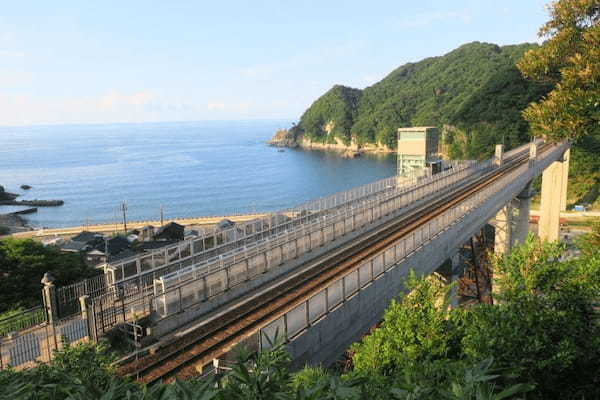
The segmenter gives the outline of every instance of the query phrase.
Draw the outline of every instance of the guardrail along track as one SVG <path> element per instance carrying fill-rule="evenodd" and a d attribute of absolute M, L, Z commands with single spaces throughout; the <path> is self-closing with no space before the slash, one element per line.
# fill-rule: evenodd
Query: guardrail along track
<path fill-rule="evenodd" d="M 170 381 L 176 376 L 182 378 L 190 377 L 198 374 L 194 365 L 205 365 L 227 352 L 236 344 L 255 333 L 259 328 L 330 284 L 338 275 L 358 267 L 362 261 L 383 250 L 418 227 L 446 211 L 478 191 L 486 187 L 521 165 L 529 156 L 525 155 L 516 158 L 478 178 L 464 187 L 455 189 L 423 205 L 409 215 L 388 222 L 371 230 L 363 235 L 360 241 L 356 240 L 334 256 L 324 256 L 307 262 L 316 266 L 258 296 L 253 300 L 227 312 L 161 349 L 156 354 L 145 357 L 120 368 L 120 374 L 135 377 L 142 383 L 153 383 L 161 380 Z M 545 150 L 542 146 L 540 153 Z"/>

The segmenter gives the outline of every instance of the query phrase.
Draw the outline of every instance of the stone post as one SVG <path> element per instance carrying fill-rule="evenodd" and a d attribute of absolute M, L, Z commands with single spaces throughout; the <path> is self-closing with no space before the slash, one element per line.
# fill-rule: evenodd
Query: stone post
<path fill-rule="evenodd" d="M 534 167 L 537 160 L 537 144 L 535 140 L 530 143 L 529 150 L 529 155 L 528 168 L 532 168 Z"/>
<path fill-rule="evenodd" d="M 41 282 L 44 286 L 42 292 L 44 304 L 49 324 L 51 328 L 53 336 L 54 341 L 55 349 L 58 349 L 58 342 L 56 337 L 55 326 L 55 322 L 58 318 L 58 305 L 56 291 L 56 287 L 54 284 L 55 279 L 51 273 L 47 271 L 44 275 Z"/>
<path fill-rule="evenodd" d="M 49 323 L 53 323 L 58 316 L 57 314 L 58 310 L 58 305 L 56 295 L 56 287 L 54 284 L 54 279 L 53 275 L 49 272 L 45 273 L 41 282 L 44 286 L 42 292 L 44 304 L 48 318 Z"/>
<path fill-rule="evenodd" d="M 80 306 L 81 312 L 81 318 L 85 320 L 89 319 L 88 318 L 88 309 L 89 295 L 84 295 L 79 297 Z"/>
<path fill-rule="evenodd" d="M 500 144 L 497 144 L 495 148 L 494 165 L 499 166 L 501 166 L 503 163 L 503 159 L 504 145 Z"/>

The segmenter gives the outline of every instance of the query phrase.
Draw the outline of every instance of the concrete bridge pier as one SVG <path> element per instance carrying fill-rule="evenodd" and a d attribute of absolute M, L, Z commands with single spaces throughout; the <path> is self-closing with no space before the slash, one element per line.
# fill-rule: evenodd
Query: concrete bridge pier
<path fill-rule="evenodd" d="M 531 181 L 517 197 L 514 202 L 518 213 L 515 217 L 514 232 L 512 236 L 512 245 L 525 243 L 524 242 L 529 231 L 529 224 L 531 200 L 533 193 Z"/>
<path fill-rule="evenodd" d="M 458 290 L 458 281 L 464 272 L 464 263 L 459 250 L 455 255 L 447 259 L 436 271 L 440 275 L 443 277 L 447 284 L 454 284 L 449 294 L 450 300 L 450 308 L 458 308 L 459 304 L 458 301 L 459 297 Z"/>
<path fill-rule="evenodd" d="M 509 253 L 512 241 L 513 227 L 512 229 L 513 221 L 513 201 L 510 201 L 498 211 L 494 219 L 495 234 L 494 253 L 497 255 L 504 255 Z"/>
<path fill-rule="evenodd" d="M 498 256 L 507 255 L 510 251 L 513 240 L 513 221 L 514 217 L 513 213 L 515 200 L 511 200 L 502 207 L 496 214 L 493 225 L 495 229 L 494 240 L 494 253 Z M 499 275 L 498 271 L 492 270 L 492 298 L 495 300 L 498 286 L 497 281 L 500 275 Z"/>
<path fill-rule="evenodd" d="M 450 297 L 450 304 L 451 308 L 458 308 L 459 304 L 458 281 L 464 272 L 464 263 L 461 255 L 459 250 L 450 260 L 451 262 L 450 280 L 449 281 L 455 285 L 451 288 Z"/>
<path fill-rule="evenodd" d="M 541 208 L 539 223 L 539 235 L 540 239 L 552 242 L 559 240 L 560 226 L 560 211 L 566 210 L 566 199 L 570 151 L 568 148 L 559 160 L 555 161 L 544 170 L 542 177 Z"/>

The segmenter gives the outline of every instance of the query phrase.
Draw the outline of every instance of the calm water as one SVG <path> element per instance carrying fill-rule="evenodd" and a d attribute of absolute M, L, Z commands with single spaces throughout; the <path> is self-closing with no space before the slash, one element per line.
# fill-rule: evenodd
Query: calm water
<path fill-rule="evenodd" d="M 0 127 L 0 183 L 9 191 L 22 194 L 21 199 L 62 199 L 66 203 L 62 207 L 40 208 L 38 213 L 26 217 L 33 226 L 55 227 L 112 221 L 119 217 L 119 204 L 126 200 L 129 220 L 158 219 L 163 204 L 166 218 L 206 215 L 224 215 L 239 212 L 276 210 L 392 175 L 395 167 L 395 157 L 370 156 L 354 159 L 343 159 L 327 152 L 292 150 L 281 152 L 264 144 L 278 128 L 289 126 L 291 121 L 264 120 L 255 121 L 82 125 L 22 127 Z M 24 183 L 34 188 L 25 192 L 18 187 Z M 0 207 L 0 213 L 13 211 L 15 207 Z"/>

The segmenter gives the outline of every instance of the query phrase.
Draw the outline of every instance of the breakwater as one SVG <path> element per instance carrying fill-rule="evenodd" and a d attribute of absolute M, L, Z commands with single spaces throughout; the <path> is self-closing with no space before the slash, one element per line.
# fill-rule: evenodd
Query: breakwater
<path fill-rule="evenodd" d="M 23 206 L 46 207 L 53 207 L 65 205 L 63 200 L 3 200 L 5 201 L 0 201 L 0 205 Z"/>

